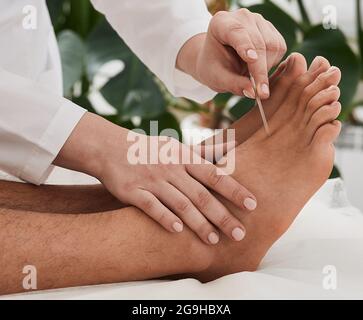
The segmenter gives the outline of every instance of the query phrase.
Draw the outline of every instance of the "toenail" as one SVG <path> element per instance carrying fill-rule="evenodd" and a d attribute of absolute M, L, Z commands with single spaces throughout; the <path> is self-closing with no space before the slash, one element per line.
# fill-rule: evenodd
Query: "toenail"
<path fill-rule="evenodd" d="M 245 236 L 245 231 L 244 231 L 240 228 L 235 228 L 234 230 L 233 228 L 232 235 L 233 239 L 237 241 L 241 241 Z"/>
<path fill-rule="evenodd" d="M 286 71 L 289 72 L 292 68 L 294 66 L 295 58 L 294 56 L 290 56 L 287 62 L 287 64 Z"/>
<path fill-rule="evenodd" d="M 256 209 L 257 205 L 257 204 L 256 200 L 255 200 L 251 198 L 246 198 L 244 201 L 244 205 L 248 210 L 252 211 Z"/>
<path fill-rule="evenodd" d="M 253 95 L 246 90 L 243 90 L 243 92 L 244 96 L 250 99 L 255 99 L 255 95 L 253 93 Z"/>
<path fill-rule="evenodd" d="M 321 64 L 321 61 L 322 57 L 320 56 L 316 56 L 318 57 L 315 57 L 310 66 L 309 71 L 311 72 L 315 71 L 319 68 Z"/>
<path fill-rule="evenodd" d="M 254 60 L 258 59 L 258 55 L 256 51 L 254 50 L 250 49 L 247 51 L 247 55 L 250 59 L 254 59 Z"/>
<path fill-rule="evenodd" d="M 327 72 L 327 73 L 331 74 L 334 73 L 339 70 L 337 67 L 333 66 L 329 68 Z"/>
<path fill-rule="evenodd" d="M 217 244 L 219 241 L 219 237 L 215 232 L 211 232 L 208 236 L 208 239 L 211 244 Z"/>
<path fill-rule="evenodd" d="M 266 84 L 262 84 L 261 86 L 261 90 L 265 95 L 269 95 L 270 93 L 269 86 Z"/>
<path fill-rule="evenodd" d="M 177 232 L 179 233 L 183 231 L 183 225 L 181 223 L 177 222 L 176 221 L 173 225 L 173 229 Z"/>

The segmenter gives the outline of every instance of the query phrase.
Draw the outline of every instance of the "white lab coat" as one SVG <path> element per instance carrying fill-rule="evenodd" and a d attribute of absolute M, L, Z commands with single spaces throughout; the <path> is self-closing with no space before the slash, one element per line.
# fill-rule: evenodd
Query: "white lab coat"
<path fill-rule="evenodd" d="M 0 0 L 0 169 L 2 174 L 6 173 L 25 181 L 37 184 L 44 183 L 53 168 L 52 163 L 76 125 L 86 111 L 68 100 L 62 97 L 62 76 L 58 49 L 45 0 Z M 91 0 L 96 9 L 103 13 L 116 31 L 139 57 L 165 84 L 172 94 L 189 98 L 200 102 L 210 100 L 215 93 L 175 68 L 177 54 L 186 41 L 195 35 L 206 31 L 211 17 L 203 0 Z M 36 9 L 37 18 L 36 29 L 23 28 L 29 10 Z"/>

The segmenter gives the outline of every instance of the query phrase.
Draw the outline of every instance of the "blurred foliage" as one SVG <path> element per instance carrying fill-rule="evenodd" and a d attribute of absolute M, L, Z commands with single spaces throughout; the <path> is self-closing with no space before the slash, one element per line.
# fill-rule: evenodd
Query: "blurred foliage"
<path fill-rule="evenodd" d="M 64 95 L 76 103 L 93 112 L 98 112 L 90 101 L 89 96 L 94 88 L 95 77 L 102 66 L 111 61 L 118 60 L 122 61 L 124 65 L 123 70 L 112 78 L 99 90 L 103 97 L 115 110 L 116 114 L 111 116 L 102 115 L 107 119 L 119 125 L 130 129 L 139 128 L 149 134 L 149 124 L 153 119 L 158 121 L 160 131 L 167 128 L 174 129 L 181 134 L 179 123 L 168 109 L 169 104 L 177 107 L 177 103 L 166 92 L 165 88 L 132 52 L 107 22 L 104 16 L 95 11 L 89 0 L 46 0 L 57 37 L 61 55 L 63 76 Z M 184 109 L 189 110 L 189 103 Z M 194 107 L 190 107 L 191 110 L 198 110 Z"/>

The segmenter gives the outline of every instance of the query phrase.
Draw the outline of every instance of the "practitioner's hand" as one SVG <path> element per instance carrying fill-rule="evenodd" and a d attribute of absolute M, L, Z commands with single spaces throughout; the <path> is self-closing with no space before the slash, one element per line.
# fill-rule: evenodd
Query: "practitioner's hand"
<path fill-rule="evenodd" d="M 142 210 L 166 229 L 171 232 L 181 232 L 184 223 L 192 230 L 205 242 L 209 244 L 216 244 L 219 239 L 219 230 L 231 239 L 242 240 L 245 230 L 241 223 L 227 209 L 207 188 L 212 190 L 234 203 L 238 207 L 247 211 L 255 210 L 256 204 L 255 197 L 245 188 L 230 176 L 217 174 L 217 167 L 203 159 L 188 147 L 171 138 L 151 137 L 138 134 L 116 126 L 97 116 L 87 113 L 79 123 L 56 159 L 54 164 L 87 173 L 98 178 L 112 194 L 124 203 L 133 205 Z M 186 159 L 188 154 L 193 156 L 193 164 L 182 164 L 181 155 Z M 149 164 L 152 156 L 156 164 Z M 146 164 L 136 164 L 141 162 Z"/>
<path fill-rule="evenodd" d="M 273 25 L 259 14 L 253 13 L 246 9 L 241 9 L 234 12 L 218 12 L 211 21 L 207 34 L 200 34 L 187 41 L 179 53 L 177 61 L 177 67 L 217 92 L 231 92 L 237 95 L 243 95 L 253 98 L 254 94 L 249 74 L 255 78 L 259 95 L 263 99 L 267 99 L 270 93 L 269 88 L 268 71 L 279 63 L 285 54 L 287 49 L 285 41 L 281 35 Z"/>

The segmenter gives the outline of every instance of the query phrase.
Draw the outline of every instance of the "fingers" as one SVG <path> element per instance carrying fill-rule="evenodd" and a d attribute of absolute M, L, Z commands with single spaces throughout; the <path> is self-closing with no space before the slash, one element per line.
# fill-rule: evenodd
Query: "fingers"
<path fill-rule="evenodd" d="M 145 190 L 138 189 L 130 195 L 129 203 L 137 207 L 143 211 L 153 219 L 160 224 L 167 230 L 171 232 L 182 232 L 183 228 L 183 222 L 174 214 L 157 199 L 153 194 Z"/>
<path fill-rule="evenodd" d="M 218 169 L 214 165 L 210 164 L 196 165 L 191 164 L 186 166 L 187 172 L 201 183 L 233 203 L 239 208 L 248 209 L 246 210 L 252 211 L 256 209 L 257 205 L 257 201 L 253 194 L 235 180 L 230 176 L 223 174 L 222 170 Z"/>
<path fill-rule="evenodd" d="M 224 76 L 216 80 L 216 84 L 212 89 L 217 92 L 225 92 L 227 91 L 236 95 L 240 96 L 243 94 L 248 97 L 253 98 L 254 96 L 254 91 L 250 80 L 249 79 L 229 70 L 221 69 L 220 71 L 216 70 L 217 74 L 220 74 Z"/>
<path fill-rule="evenodd" d="M 257 86 L 257 92 L 262 99 L 267 99 L 270 95 L 268 73 L 271 68 L 279 63 L 285 54 L 287 49 L 284 39 L 274 26 L 259 14 L 252 13 L 246 9 L 242 9 L 232 13 L 224 12 L 220 12 L 212 19 L 211 26 L 212 33 L 219 42 L 225 45 L 232 47 L 246 64 L 251 75 L 255 79 Z M 250 88 L 244 87 L 246 96 L 251 98 L 255 97 Z"/>
<path fill-rule="evenodd" d="M 153 192 L 168 208 L 177 214 L 188 227 L 198 235 L 201 240 L 208 244 L 217 244 L 219 241 L 219 235 L 217 230 L 197 208 L 193 204 L 186 195 L 185 195 L 172 185 L 168 183 L 163 184 L 165 185 L 159 185 Z M 184 185 L 181 189 L 189 188 L 192 187 L 188 184 L 187 186 Z"/>
<path fill-rule="evenodd" d="M 175 187 L 185 194 L 193 203 L 202 214 L 229 238 L 236 241 L 241 241 L 245 235 L 245 229 L 239 220 L 220 202 L 201 184 L 187 174 L 186 177 L 182 179 L 175 179 L 172 183 Z"/>
<path fill-rule="evenodd" d="M 268 54 L 267 59 L 268 68 L 269 70 L 273 67 L 279 64 L 284 57 L 287 51 L 287 46 L 284 38 L 271 22 L 264 20 L 265 24 L 270 29 L 270 33 L 266 30 L 266 37 L 264 31 L 262 34 L 265 40 Z"/>
<path fill-rule="evenodd" d="M 266 48 L 262 36 L 255 31 L 255 35 L 254 41 L 257 53 L 258 53 L 258 59 L 252 62 L 248 62 L 248 67 L 250 74 L 254 79 L 256 83 L 256 88 L 259 96 L 263 99 L 267 99 L 270 95 L 268 72 L 267 61 Z"/>

